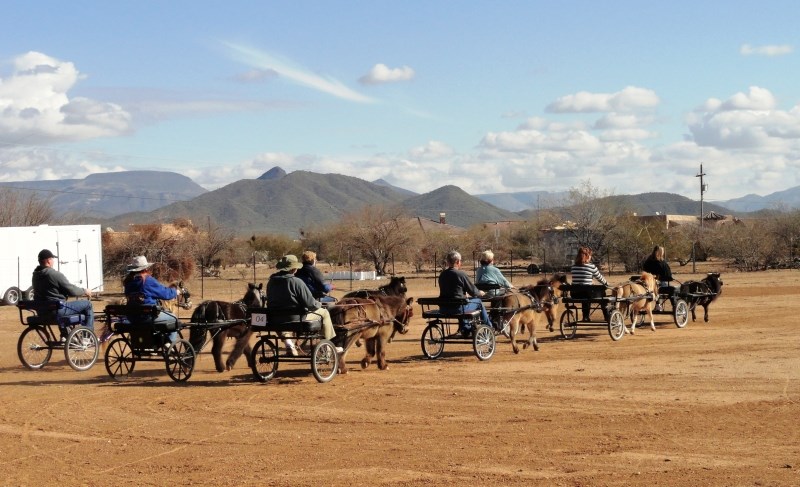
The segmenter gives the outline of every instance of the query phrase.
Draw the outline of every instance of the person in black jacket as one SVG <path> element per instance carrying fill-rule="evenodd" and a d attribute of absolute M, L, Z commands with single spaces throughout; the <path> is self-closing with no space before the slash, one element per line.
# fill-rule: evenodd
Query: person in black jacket
<path fill-rule="evenodd" d="M 67 297 L 80 297 L 84 296 L 91 299 L 92 294 L 90 290 L 81 288 L 70 283 L 65 275 L 53 268 L 57 256 L 47 249 L 42 249 L 38 255 L 38 265 L 33 272 L 32 279 L 32 284 L 34 295 L 34 302 L 44 304 L 55 301 L 61 301 L 66 303 L 56 312 L 59 317 L 80 314 L 84 314 L 86 318 L 85 326 L 94 330 L 94 315 L 91 300 L 77 300 L 66 302 Z"/>
<path fill-rule="evenodd" d="M 323 303 L 335 302 L 336 299 L 328 295 L 333 288 L 333 285 L 326 283 L 321 271 L 315 266 L 317 254 L 311 250 L 303 252 L 301 258 L 303 265 L 294 275 L 303 281 L 308 287 L 314 298 Z"/>
<path fill-rule="evenodd" d="M 462 262 L 460 253 L 456 251 L 451 251 L 446 256 L 446 262 L 448 267 L 441 272 L 438 279 L 440 291 L 439 298 L 452 299 L 459 299 L 468 298 L 468 303 L 462 311 L 473 311 L 478 310 L 484 323 L 492 328 L 492 323 L 480 298 L 485 295 L 484 291 L 479 290 L 465 272 L 461 270 Z M 461 322 L 459 332 L 465 337 L 471 336 L 473 332 L 471 324 Z"/>
<path fill-rule="evenodd" d="M 665 258 L 665 249 L 661 246 L 655 246 L 652 252 L 643 263 L 642 266 L 643 271 L 647 272 L 654 275 L 659 283 L 659 289 L 671 287 L 670 281 L 673 280 L 670 267 Z M 662 303 L 660 301 L 656 303 L 656 311 L 662 311 Z"/>
<path fill-rule="evenodd" d="M 304 308 L 308 311 L 303 320 L 314 320 L 318 319 L 322 321 L 322 331 L 325 339 L 332 340 L 335 336 L 335 332 L 330 315 L 327 309 L 323 308 L 320 302 L 315 299 L 304 282 L 295 276 L 295 272 L 302 267 L 295 255 L 285 255 L 276 264 L 277 272 L 271 275 L 267 284 L 267 307 L 275 309 L 297 309 Z M 285 340 L 289 353 L 295 355 L 296 351 L 291 341 Z M 336 345 L 336 351 L 341 354 L 344 350 Z"/>

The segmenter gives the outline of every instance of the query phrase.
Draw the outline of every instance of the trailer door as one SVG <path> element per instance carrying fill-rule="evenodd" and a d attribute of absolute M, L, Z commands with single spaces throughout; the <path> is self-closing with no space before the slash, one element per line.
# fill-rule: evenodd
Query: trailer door
<path fill-rule="evenodd" d="M 78 231 L 74 230 L 61 230 L 57 232 L 58 260 L 58 270 L 63 273 L 72 284 L 81 287 L 85 287 L 86 283 L 83 256 L 81 253 L 81 239 Z"/>

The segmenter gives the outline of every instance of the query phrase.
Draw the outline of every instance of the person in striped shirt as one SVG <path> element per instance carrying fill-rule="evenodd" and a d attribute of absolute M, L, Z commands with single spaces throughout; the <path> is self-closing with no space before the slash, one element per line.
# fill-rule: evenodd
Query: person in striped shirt
<path fill-rule="evenodd" d="M 587 286 L 593 284 L 593 279 L 608 287 L 608 283 L 597 267 L 591 262 L 592 258 L 592 251 L 589 247 L 582 246 L 578 250 L 573 266 L 571 268 L 571 281 L 572 285 Z M 587 289 L 573 289 L 572 294 L 572 298 L 583 299 L 601 297 L 593 294 Z M 582 303 L 583 321 L 589 321 L 590 307 L 591 303 L 588 301 Z M 608 319 L 605 307 L 601 307 L 605 318 Z"/>

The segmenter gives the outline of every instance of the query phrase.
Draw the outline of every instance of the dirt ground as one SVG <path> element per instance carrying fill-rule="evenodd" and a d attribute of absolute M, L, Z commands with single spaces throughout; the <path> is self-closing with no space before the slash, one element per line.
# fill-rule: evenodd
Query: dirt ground
<path fill-rule="evenodd" d="M 417 306 L 410 331 L 389 345 L 389 370 L 358 367 L 364 349 L 353 348 L 348 357 L 349 373 L 324 384 L 316 383 L 307 364 L 281 365 L 275 378 L 266 384 L 255 382 L 243 358 L 232 372 L 216 374 L 208 348 L 200 356 L 193 375 L 185 385 L 171 382 L 162 363 L 137 364 L 133 379 L 119 384 L 108 378 L 101 358 L 89 372 L 74 372 L 58 352 L 43 370 L 31 371 L 21 367 L 15 350 L 21 328 L 15 307 L 0 306 L 0 484 L 5 485 L 338 485 L 390 486 L 531 485 L 580 486 L 608 485 L 765 486 L 800 485 L 800 329 L 797 324 L 800 271 L 735 273 L 723 267 L 723 296 L 710 309 L 710 322 L 696 321 L 679 330 L 666 315 L 656 315 L 657 332 L 645 327 L 615 343 L 603 328 L 581 329 L 577 338 L 566 342 L 556 333 L 539 330 L 541 351 L 525 350 L 514 356 L 508 339 L 499 336 L 497 353 L 482 363 L 467 345 L 447 344 L 442 359 L 428 360 L 421 355 L 420 340 L 424 324 Z M 206 279 L 201 287 L 206 298 L 234 300 L 244 294 L 245 280 Z M 431 279 L 409 278 L 410 297 L 437 295 Z M 675 273 L 680 281 L 703 276 L 685 273 L 689 265 Z M 534 277 L 516 275 L 515 284 L 531 283 Z M 198 304 L 201 283 L 189 282 Z M 627 276 L 610 276 L 611 283 L 624 281 Z"/>

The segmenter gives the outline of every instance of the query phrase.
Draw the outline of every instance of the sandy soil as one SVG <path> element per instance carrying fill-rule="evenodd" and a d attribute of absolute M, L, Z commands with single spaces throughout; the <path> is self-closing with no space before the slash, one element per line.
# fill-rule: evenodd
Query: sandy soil
<path fill-rule="evenodd" d="M 797 325 L 800 272 L 783 270 L 739 275 L 723 268 L 724 295 L 711 308 L 709 324 L 698 321 L 678 330 L 668 316 L 656 315 L 657 332 L 645 328 L 614 343 L 604 329 L 580 329 L 578 338 L 568 341 L 539 329 L 541 350 L 513 354 L 508 340 L 500 336 L 496 356 L 481 363 L 467 345 L 448 345 L 442 358 L 430 361 L 422 357 L 419 340 L 424 326 L 418 308 L 410 332 L 389 345 L 389 371 L 359 368 L 362 349 L 353 349 L 348 358 L 350 373 L 325 384 L 316 383 L 307 365 L 281 365 L 276 378 L 265 384 L 254 382 L 244 359 L 230 372 L 216 374 L 208 348 L 202 352 L 193 375 L 186 385 L 171 382 L 162 363 L 138 364 L 133 380 L 118 384 L 108 377 L 101 359 L 89 372 L 73 372 L 58 352 L 43 370 L 27 371 L 17 360 L 16 343 L 21 330 L 15 308 L 0 306 L 0 485 L 152 485 L 177 484 L 302 486 L 307 485 L 649 485 L 730 485 L 800 485 L 800 330 Z M 234 299 L 244 293 L 244 281 L 211 278 L 203 283 L 205 298 Z M 410 296 L 435 296 L 432 279 L 409 279 Z M 679 281 L 703 276 L 677 273 Z M 533 278 L 516 276 L 517 286 Z M 197 298 L 201 283 L 191 282 Z M 622 282 L 626 276 L 612 276 L 611 282 Z"/>

